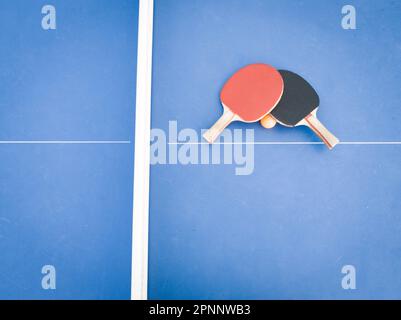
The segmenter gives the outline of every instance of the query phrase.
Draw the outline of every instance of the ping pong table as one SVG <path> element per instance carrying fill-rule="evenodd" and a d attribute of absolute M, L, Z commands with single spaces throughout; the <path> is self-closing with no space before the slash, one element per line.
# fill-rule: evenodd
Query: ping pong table
<path fill-rule="evenodd" d="M 133 194 L 135 147 L 144 138 L 135 134 L 136 100 L 139 3 L 133 0 L 105 1 L 52 1 L 57 10 L 57 29 L 44 31 L 40 26 L 42 1 L 17 1 L 1 4 L 1 29 L 0 166 L 0 299 L 130 299 L 131 279 L 136 262 L 147 267 L 141 280 L 147 291 L 142 298 L 159 299 L 401 299 L 401 127 L 400 91 L 401 67 L 400 3 L 394 1 L 352 0 L 356 16 L 356 29 L 343 29 L 344 1 L 180 0 L 154 0 L 151 99 L 150 188 L 139 194 L 149 200 L 148 231 L 149 246 L 144 246 L 146 262 L 132 259 L 133 205 L 137 200 Z M 201 137 L 202 130 L 207 129 L 222 112 L 218 94 L 226 79 L 241 66 L 261 62 L 299 73 L 313 85 L 320 97 L 319 119 L 342 141 L 330 152 L 307 127 L 288 128 L 278 125 L 268 131 L 258 124 L 232 123 L 218 143 L 210 147 Z M 56 289 L 45 290 L 41 285 L 45 265 L 54 266 L 57 276 Z M 353 271 L 352 286 L 344 284 L 347 269 Z"/>

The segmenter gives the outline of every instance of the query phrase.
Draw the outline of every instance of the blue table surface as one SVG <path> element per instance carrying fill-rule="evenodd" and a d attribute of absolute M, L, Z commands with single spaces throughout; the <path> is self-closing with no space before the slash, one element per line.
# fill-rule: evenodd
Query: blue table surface
<path fill-rule="evenodd" d="M 57 30 L 45 31 L 40 26 L 42 1 L 16 1 L 0 3 L 0 33 L 2 41 L 0 55 L 0 140 L 130 141 L 122 144 L 0 144 L 0 298 L 69 299 L 126 299 L 130 297 L 132 194 L 138 3 L 132 0 L 107 1 L 101 0 L 51 1 L 57 9 Z M 401 298 L 401 204 L 399 198 L 401 183 L 401 146 L 393 144 L 340 144 L 331 152 L 320 144 L 290 145 L 256 144 L 254 148 L 254 169 L 251 175 L 235 175 L 236 164 L 205 165 L 159 164 L 151 166 L 149 261 L 149 299 L 225 299 Z M 266 62 L 280 69 L 288 69 L 303 75 L 319 92 L 321 104 L 318 114 L 321 121 L 344 142 L 374 142 L 401 141 L 400 76 L 401 40 L 400 2 L 394 1 L 353 0 L 357 15 L 357 30 L 341 29 L 343 1 L 181 0 L 155 0 L 152 108 L 152 128 L 168 131 L 169 121 L 177 121 L 178 129 L 191 128 L 198 132 L 210 126 L 220 114 L 219 92 L 227 77 L 243 65 L 255 62 Z M 264 129 L 257 124 L 234 123 L 228 129 L 254 129 L 256 142 L 319 142 L 318 138 L 305 127 Z M 41 268 L 49 263 L 57 269 L 57 290 L 43 290 Z M 352 264 L 356 269 L 356 290 L 343 290 L 341 267 Z"/>
<path fill-rule="evenodd" d="M 256 299 L 312 299 L 401 298 L 401 145 L 338 145 L 332 152 L 319 145 L 255 145 L 255 168 L 251 175 L 235 176 L 235 165 L 154 165 L 151 169 L 150 206 L 150 237 L 149 298 Z M 155 2 L 152 127 L 167 131 L 169 121 L 177 121 L 178 129 L 191 128 L 197 131 L 209 127 L 223 111 L 219 102 L 219 92 L 224 82 L 235 70 L 249 63 L 266 62 L 278 68 L 295 71 L 309 80 L 319 93 L 321 101 L 318 114 L 321 121 L 343 142 L 380 142 L 401 140 L 401 63 L 401 4 L 397 1 L 352 0 L 351 4 L 356 8 L 357 30 L 344 30 L 341 26 L 343 1 L 185 0 L 164 0 Z M 234 123 L 229 129 L 254 129 L 256 142 L 319 142 L 318 138 L 306 127 L 288 128 L 277 126 L 269 131 L 256 124 Z M 353 265 L 356 270 L 356 290 L 344 290 L 341 285 L 343 265 Z"/>
<path fill-rule="evenodd" d="M 133 143 L 116 144 L 0 144 L 0 299 L 126 299 L 130 298 L 131 262 L 133 148 Z M 45 31 L 41 27 L 43 1 L 34 0 L 26 1 L 1 1 L 0 8 L 0 141 L 133 141 L 134 136 L 138 5 L 137 1 L 127 0 L 112 1 L 100 0 L 50 1 L 56 9 L 57 29 Z M 53 265 L 56 270 L 56 290 L 42 290 L 42 269 L 43 265 Z"/>

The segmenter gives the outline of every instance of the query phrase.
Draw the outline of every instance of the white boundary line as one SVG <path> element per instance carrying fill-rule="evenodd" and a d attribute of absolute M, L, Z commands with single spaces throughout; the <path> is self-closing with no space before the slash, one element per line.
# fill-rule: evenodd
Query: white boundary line
<path fill-rule="evenodd" d="M 131 144 L 131 140 L 0 140 L 0 144 Z M 219 145 L 286 145 L 316 145 L 325 144 L 322 142 L 283 141 L 269 141 L 263 142 L 219 142 L 213 143 Z M 345 145 L 401 145 L 401 141 L 347 141 L 343 142 L 338 143 L 340 144 Z M 208 142 L 168 142 L 169 145 L 208 145 Z"/>
<path fill-rule="evenodd" d="M 131 144 L 131 141 L 127 140 L 0 140 L 0 144 Z"/>
<path fill-rule="evenodd" d="M 296 141 L 292 142 L 288 141 L 280 142 L 270 141 L 272 142 L 217 142 L 213 144 L 218 145 L 316 145 L 325 144 L 322 142 L 302 142 Z M 339 145 L 401 145 L 401 141 L 347 141 L 345 142 L 340 142 Z M 208 145 L 208 142 L 169 142 L 168 145 Z"/>
<path fill-rule="evenodd" d="M 149 193 L 150 157 L 150 138 L 151 116 L 151 84 L 152 62 L 153 18 L 153 0 L 139 0 L 139 7 L 138 38 L 136 98 L 135 141 L 133 201 L 132 255 L 131 292 L 131 300 L 147 300 L 148 273 L 148 259 Z"/>

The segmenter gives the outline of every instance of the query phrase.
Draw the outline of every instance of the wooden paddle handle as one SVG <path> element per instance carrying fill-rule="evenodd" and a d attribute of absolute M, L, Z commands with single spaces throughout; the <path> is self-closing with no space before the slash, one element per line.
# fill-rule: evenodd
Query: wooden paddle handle
<path fill-rule="evenodd" d="M 330 150 L 336 145 L 339 143 L 339 139 L 332 134 L 312 113 L 305 118 L 305 125 L 306 125 L 315 132 L 326 145 Z"/>
<path fill-rule="evenodd" d="M 235 114 L 228 110 L 225 110 L 223 114 L 212 127 L 203 134 L 203 136 L 208 143 L 213 143 L 216 139 L 222 132 L 233 120 L 235 116 Z"/>

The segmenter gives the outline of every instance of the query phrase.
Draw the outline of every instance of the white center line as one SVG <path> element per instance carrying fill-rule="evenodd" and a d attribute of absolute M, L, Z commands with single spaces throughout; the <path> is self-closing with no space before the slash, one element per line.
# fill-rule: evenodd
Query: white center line
<path fill-rule="evenodd" d="M 0 144 L 131 144 L 131 140 L 0 140 Z M 213 145 L 319 145 L 324 143 L 322 142 L 315 142 L 293 141 L 264 141 L 258 142 L 217 142 Z M 401 145 L 401 141 L 346 141 L 338 143 L 344 145 Z M 209 142 L 169 142 L 168 145 L 209 145 Z"/>
<path fill-rule="evenodd" d="M 324 143 L 322 142 L 312 142 L 290 141 L 285 141 L 281 142 L 277 141 L 268 141 L 264 142 L 217 142 L 213 144 L 220 145 L 319 145 Z M 401 145 L 401 141 L 346 141 L 338 143 L 344 145 Z M 210 143 L 204 142 L 169 142 L 168 145 L 207 145 Z"/>

